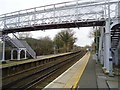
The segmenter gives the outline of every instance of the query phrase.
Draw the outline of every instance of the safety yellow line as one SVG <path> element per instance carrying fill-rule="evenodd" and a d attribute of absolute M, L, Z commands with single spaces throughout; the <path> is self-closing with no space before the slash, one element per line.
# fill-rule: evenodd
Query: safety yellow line
<path fill-rule="evenodd" d="M 83 73 L 88 62 L 90 58 L 90 52 L 87 54 L 89 54 L 87 58 L 87 60 L 81 72 L 80 73 L 76 82 L 73 86 L 72 89 L 75 89 L 76 88 L 79 81 Z"/>

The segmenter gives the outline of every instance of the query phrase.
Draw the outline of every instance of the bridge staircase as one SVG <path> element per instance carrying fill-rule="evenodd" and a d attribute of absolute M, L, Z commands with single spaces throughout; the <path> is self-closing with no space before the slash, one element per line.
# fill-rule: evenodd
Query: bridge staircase
<path fill-rule="evenodd" d="M 36 54 L 34 50 L 29 46 L 27 42 L 23 40 L 19 40 L 16 36 L 16 35 L 13 34 L 13 38 L 12 38 L 7 35 L 5 35 L 5 40 L 12 48 L 16 50 L 16 49 L 19 50 L 23 50 L 27 51 L 27 52 L 32 58 L 36 58 Z"/>
<path fill-rule="evenodd" d="M 20 40 L 23 45 L 24 45 L 27 50 L 27 51 L 29 54 L 30 55 L 34 58 L 36 58 L 36 53 L 35 52 L 29 45 L 25 40 Z"/>

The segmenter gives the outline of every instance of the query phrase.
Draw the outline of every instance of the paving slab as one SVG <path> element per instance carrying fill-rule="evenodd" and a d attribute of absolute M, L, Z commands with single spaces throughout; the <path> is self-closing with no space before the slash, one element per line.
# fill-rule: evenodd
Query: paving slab
<path fill-rule="evenodd" d="M 97 76 L 97 80 L 98 88 L 108 88 L 108 86 L 106 82 L 107 77 L 103 76 Z"/>
<path fill-rule="evenodd" d="M 107 82 L 109 86 L 109 88 L 118 88 L 118 82 L 111 80 L 113 81 L 107 80 Z"/>
<path fill-rule="evenodd" d="M 97 88 L 97 83 L 95 69 L 96 67 L 95 66 L 96 62 L 93 58 L 92 60 L 92 56 L 91 56 L 89 61 L 86 67 L 80 80 L 78 84 L 78 87 L 81 88 Z"/>

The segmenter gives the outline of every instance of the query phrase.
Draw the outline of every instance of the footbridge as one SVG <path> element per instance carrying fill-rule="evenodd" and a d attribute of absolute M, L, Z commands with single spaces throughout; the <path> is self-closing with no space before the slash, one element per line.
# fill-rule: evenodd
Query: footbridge
<path fill-rule="evenodd" d="M 102 27 L 99 45 L 98 57 L 103 65 L 106 71 L 107 72 L 111 72 L 112 68 L 113 59 L 112 56 L 114 57 L 114 52 L 120 48 L 120 23 L 120 1 L 118 0 L 92 0 L 88 2 L 87 2 L 83 0 L 78 0 L 74 1 L 66 2 L 54 4 L 27 9 L 13 12 L 0 15 L 0 29 L 2 34 L 1 35 L 2 37 L 7 34 L 11 33 L 20 32 L 30 31 L 43 30 L 51 29 L 64 28 L 87 27 L 96 26 L 100 26 Z M 115 54 L 118 54 L 118 50 L 117 53 Z M 118 58 L 117 61 L 119 61 Z M 115 58 L 114 61 L 116 60 Z"/>
<path fill-rule="evenodd" d="M 21 32 L 28 31 L 43 30 L 50 29 L 63 28 L 80 27 L 97 26 L 104 26 L 105 24 L 106 19 L 110 18 L 109 17 L 108 12 L 109 11 L 108 7 L 110 7 L 110 17 L 111 19 L 115 18 L 114 19 L 118 17 L 117 13 L 118 11 L 118 1 L 112 0 L 109 1 L 109 3 L 105 0 L 94 0 L 90 2 L 86 2 L 82 0 L 80 0 L 76 1 L 66 2 L 54 4 L 38 7 L 36 7 L 28 9 L 18 11 L 5 14 L 0 15 L 0 28 L 1 28 L 3 33 L 8 33 Z"/>

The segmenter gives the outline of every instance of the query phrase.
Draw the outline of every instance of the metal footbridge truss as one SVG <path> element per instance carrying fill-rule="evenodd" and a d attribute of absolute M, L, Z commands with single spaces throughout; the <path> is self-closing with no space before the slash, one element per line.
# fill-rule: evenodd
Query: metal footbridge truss
<path fill-rule="evenodd" d="M 8 33 L 21 32 L 28 31 L 43 30 L 50 29 L 63 28 L 80 27 L 97 26 L 102 26 L 104 25 L 104 21 L 108 18 L 108 8 L 110 5 L 110 18 L 113 19 L 118 18 L 118 0 L 109 0 L 109 4 L 107 0 L 92 0 L 88 2 L 87 2 L 84 0 L 76 0 L 78 1 L 73 1 L 60 3 L 43 6 L 37 7 L 32 8 L 18 11 L 4 14 L 0 15 L 0 28 L 2 29 L 3 33 Z"/>

